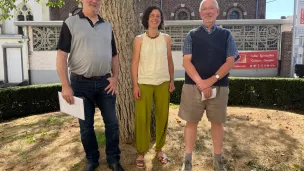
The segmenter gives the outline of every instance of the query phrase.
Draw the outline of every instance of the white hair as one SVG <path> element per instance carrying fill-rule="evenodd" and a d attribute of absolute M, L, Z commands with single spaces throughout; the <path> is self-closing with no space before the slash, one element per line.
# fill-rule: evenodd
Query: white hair
<path fill-rule="evenodd" d="M 217 0 L 213 0 L 217 9 L 219 9 L 219 6 Z M 207 0 L 202 0 L 200 4 L 199 11 L 200 13 L 201 11 L 201 9 L 204 1 L 205 1 Z"/>

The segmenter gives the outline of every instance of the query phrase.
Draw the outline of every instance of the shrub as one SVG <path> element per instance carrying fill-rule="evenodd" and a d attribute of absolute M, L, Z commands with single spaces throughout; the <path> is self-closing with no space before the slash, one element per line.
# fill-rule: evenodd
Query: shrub
<path fill-rule="evenodd" d="M 55 111 L 59 111 L 58 91 L 62 90 L 60 84 L 52 84 L 50 85 L 40 85 L 13 87 L 6 88 L 0 89 L 0 121 L 5 119 L 14 118 L 22 116 L 26 116 L 32 114 L 36 114 Z"/>
<path fill-rule="evenodd" d="M 229 87 L 230 91 L 229 98 L 229 105 L 234 106 L 247 106 L 254 107 L 271 108 L 275 108 L 285 110 L 299 110 L 303 111 L 304 107 L 304 79 L 278 78 L 247 78 L 231 77 Z M 171 96 L 171 102 L 174 103 L 179 104 L 180 102 L 181 91 L 184 80 L 176 80 L 175 84 L 176 90 Z"/>
<path fill-rule="evenodd" d="M 245 106 L 267 108 L 274 108 L 284 110 L 294 110 L 304 112 L 304 79 L 269 78 L 234 78 L 230 78 L 230 83 L 229 106 Z M 0 89 L 0 121 L 12 118 L 22 117 L 27 115 L 58 111 L 59 111 L 58 93 L 61 89 L 61 84 L 53 84 L 49 85 L 37 85 L 31 86 L 13 87 Z M 171 94 L 171 103 L 178 104 L 180 103 L 182 88 L 185 79 L 177 79 L 175 82 L 176 91 Z"/>

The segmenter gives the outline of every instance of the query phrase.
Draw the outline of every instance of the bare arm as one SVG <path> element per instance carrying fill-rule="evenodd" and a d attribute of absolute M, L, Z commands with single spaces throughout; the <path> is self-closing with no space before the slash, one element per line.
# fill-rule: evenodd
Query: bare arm
<path fill-rule="evenodd" d="M 140 52 L 142 39 L 141 36 L 137 36 L 134 40 L 133 50 L 132 61 L 132 71 L 133 89 L 133 94 L 134 98 L 139 99 L 140 99 L 140 89 L 138 85 L 138 68 L 140 57 Z"/>
<path fill-rule="evenodd" d="M 219 75 L 219 79 L 223 78 L 224 76 L 228 74 L 231 69 L 232 69 L 234 65 L 235 57 L 233 56 L 227 58 L 225 63 L 219 68 L 215 74 Z M 207 87 L 212 85 L 217 82 L 217 79 L 213 76 L 210 77 L 206 80 L 205 80 Z"/>
<path fill-rule="evenodd" d="M 233 68 L 234 64 L 235 61 L 238 60 L 239 57 L 237 47 L 234 40 L 233 36 L 230 34 L 227 40 L 226 55 L 227 55 L 226 62 L 219 68 L 215 74 L 219 75 L 219 79 L 223 78 L 224 76 L 228 74 L 231 69 Z M 212 77 L 209 78 L 209 79 L 212 84 L 213 84 L 217 81 L 216 78 Z"/>
<path fill-rule="evenodd" d="M 184 67 L 186 72 L 191 79 L 197 84 L 200 80 L 202 80 L 191 61 L 192 59 L 192 41 L 191 32 L 189 32 L 186 36 L 184 43 L 183 54 L 183 67 Z"/>
<path fill-rule="evenodd" d="M 220 79 L 229 73 L 229 71 L 233 68 L 234 64 L 235 58 L 236 57 L 232 56 L 227 58 L 225 63 L 220 67 L 216 73 L 218 76 L 219 74 Z"/>
<path fill-rule="evenodd" d="M 174 81 L 174 65 L 172 57 L 171 44 L 171 37 L 168 35 L 165 36 L 165 37 L 167 45 L 167 52 L 168 64 L 170 79 L 170 81 Z"/>
<path fill-rule="evenodd" d="M 234 64 L 235 57 L 233 56 L 226 58 L 226 62 L 219 68 L 215 74 L 219 75 L 219 79 L 223 78 L 223 77 L 229 73 L 229 71 L 233 68 Z M 197 82 L 195 81 L 197 85 L 201 90 L 202 91 L 207 88 L 211 87 L 213 84 L 217 82 L 217 80 L 215 76 L 212 76 L 207 79 L 203 80 L 202 79 Z"/>
<path fill-rule="evenodd" d="M 239 56 L 238 53 L 237 47 L 231 33 L 230 34 L 227 40 L 226 53 L 227 59 L 226 57 L 226 62 L 217 70 L 215 74 L 219 75 L 219 79 L 220 79 L 227 75 L 232 68 L 233 68 L 235 60 L 237 60 Z M 200 82 L 198 86 L 202 89 L 212 86 L 213 84 L 217 82 L 217 78 L 216 80 L 215 76 L 211 76 L 211 77 L 207 79 Z"/>
<path fill-rule="evenodd" d="M 68 53 L 65 52 L 61 50 L 58 50 L 57 55 L 56 62 L 57 72 L 63 87 L 66 86 L 70 86 L 70 84 L 68 80 L 68 72 L 67 61 Z"/>
<path fill-rule="evenodd" d="M 116 55 L 112 57 L 112 76 L 106 79 L 109 81 L 109 85 L 105 88 L 105 92 L 106 90 L 109 95 L 111 93 L 112 95 L 116 94 L 116 88 L 118 79 L 119 65 L 119 61 L 117 53 Z"/>
<path fill-rule="evenodd" d="M 112 77 L 115 77 L 113 78 L 118 79 L 119 67 L 119 62 L 118 55 L 116 55 L 112 57 L 112 75 L 113 73 Z"/>
<path fill-rule="evenodd" d="M 183 60 L 183 67 L 184 67 L 186 71 L 189 76 L 196 84 L 202 80 L 195 68 L 191 61 L 192 57 L 192 54 L 186 54 L 188 55 L 184 55 Z"/>
<path fill-rule="evenodd" d="M 111 93 L 112 95 L 116 94 L 117 88 L 118 77 L 119 71 L 119 60 L 116 46 L 114 34 L 112 31 L 112 38 L 111 42 L 112 48 L 112 65 L 111 69 L 112 73 L 112 76 L 106 79 L 109 81 L 109 85 L 105 88 L 105 92 L 106 90 L 109 95 Z"/>
<path fill-rule="evenodd" d="M 65 52 L 61 50 L 58 50 L 56 60 L 56 66 L 58 75 L 60 80 L 62 84 L 62 95 L 65 100 L 70 104 L 74 104 L 73 91 L 68 80 L 68 72 L 67 61 L 68 53 Z"/>
<path fill-rule="evenodd" d="M 171 93 L 175 90 L 174 79 L 174 65 L 172 57 L 171 44 L 171 37 L 169 35 L 165 35 L 165 38 L 167 46 L 167 51 L 168 65 L 170 78 L 169 91 Z"/>
<path fill-rule="evenodd" d="M 234 64 L 235 61 L 239 59 L 238 50 L 237 51 L 237 46 L 231 33 L 230 34 L 227 40 L 226 53 L 227 59 L 226 57 L 226 62 L 217 70 L 216 74 L 221 78 L 228 74 L 231 69 L 233 68 Z"/>
<path fill-rule="evenodd" d="M 137 84 L 138 82 L 138 67 L 140 56 L 140 51 L 142 39 L 140 36 L 137 36 L 134 40 L 133 48 L 132 63 L 132 73 L 133 87 L 138 86 Z"/>

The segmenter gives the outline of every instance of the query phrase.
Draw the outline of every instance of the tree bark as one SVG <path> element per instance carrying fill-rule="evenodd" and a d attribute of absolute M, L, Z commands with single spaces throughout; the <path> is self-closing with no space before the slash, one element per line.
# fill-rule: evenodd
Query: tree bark
<path fill-rule="evenodd" d="M 120 65 L 119 70 L 119 75 L 117 89 L 118 89 L 117 96 L 117 101 L 116 110 L 120 126 L 120 138 L 121 142 L 126 143 L 132 143 L 134 139 L 135 118 L 134 111 L 134 100 L 132 90 L 131 65 L 132 53 L 133 41 L 136 35 L 140 33 L 140 29 L 139 25 L 138 18 L 135 13 L 136 5 L 136 0 L 101 0 L 101 6 L 100 13 L 102 18 L 103 18 L 112 24 L 115 37 L 119 60 Z"/>

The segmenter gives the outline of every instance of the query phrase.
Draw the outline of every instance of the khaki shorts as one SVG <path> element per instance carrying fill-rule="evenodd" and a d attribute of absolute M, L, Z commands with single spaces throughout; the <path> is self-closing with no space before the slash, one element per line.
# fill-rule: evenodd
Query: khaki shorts
<path fill-rule="evenodd" d="M 182 90 L 181 100 L 180 107 L 178 115 L 180 118 L 186 121 L 193 122 L 199 122 L 202 118 L 204 111 L 206 110 L 207 117 L 210 122 L 219 123 L 223 123 L 226 121 L 227 111 L 227 105 L 228 101 L 229 89 L 228 87 L 224 87 L 214 86 L 215 89 L 216 87 L 216 97 L 208 100 L 201 101 L 202 95 L 201 91 L 199 89 L 196 85 L 188 84 L 184 84 Z"/>

